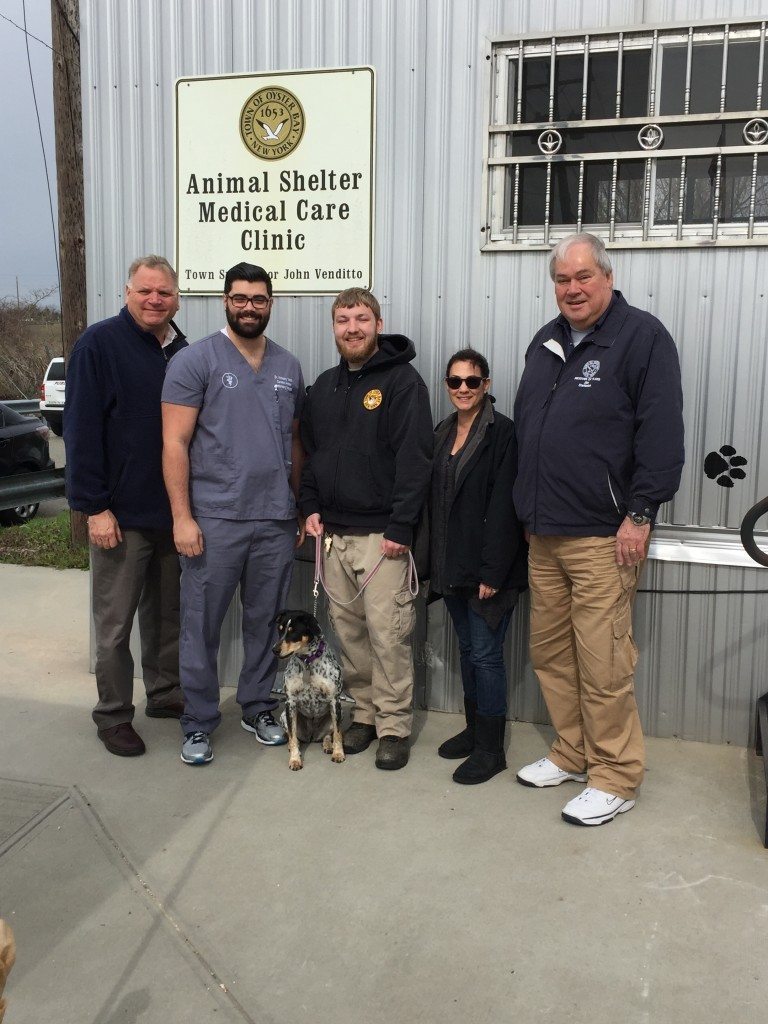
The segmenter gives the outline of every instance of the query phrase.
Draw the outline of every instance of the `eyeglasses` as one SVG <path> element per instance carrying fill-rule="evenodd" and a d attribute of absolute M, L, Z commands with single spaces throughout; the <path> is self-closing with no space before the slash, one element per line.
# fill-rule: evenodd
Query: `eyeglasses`
<path fill-rule="evenodd" d="M 459 390 L 463 383 L 471 390 L 477 390 L 487 378 L 475 375 L 468 376 L 464 378 L 456 375 L 452 375 L 445 378 L 445 381 L 449 389 L 454 391 Z"/>
<path fill-rule="evenodd" d="M 227 295 L 227 298 L 235 308 L 242 309 L 246 308 L 250 302 L 254 309 L 264 309 L 270 303 L 270 296 L 260 295 L 248 296 L 241 294 Z"/>

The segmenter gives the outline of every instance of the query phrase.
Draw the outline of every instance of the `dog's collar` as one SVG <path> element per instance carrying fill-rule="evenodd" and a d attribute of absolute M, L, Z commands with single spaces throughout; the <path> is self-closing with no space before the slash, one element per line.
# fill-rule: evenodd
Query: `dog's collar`
<path fill-rule="evenodd" d="M 308 665 L 319 659 L 325 652 L 326 646 L 324 639 L 320 639 L 315 650 L 305 655 L 299 655 L 300 660 Z"/>

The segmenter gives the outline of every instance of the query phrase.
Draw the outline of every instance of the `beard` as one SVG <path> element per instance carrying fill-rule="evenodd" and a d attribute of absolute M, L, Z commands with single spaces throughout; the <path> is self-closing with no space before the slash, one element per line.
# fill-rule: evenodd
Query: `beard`
<path fill-rule="evenodd" d="M 363 346 L 358 345 L 352 346 L 348 345 L 345 341 L 336 339 L 336 346 L 342 358 L 349 363 L 350 361 L 356 365 L 362 366 L 365 363 L 373 356 L 378 349 L 378 344 L 379 338 L 377 334 Z"/>
<path fill-rule="evenodd" d="M 235 334 L 246 339 L 255 339 L 263 334 L 269 322 L 270 316 L 269 312 L 261 314 L 249 308 L 241 310 L 233 310 L 226 304 L 225 311 L 228 325 Z"/>

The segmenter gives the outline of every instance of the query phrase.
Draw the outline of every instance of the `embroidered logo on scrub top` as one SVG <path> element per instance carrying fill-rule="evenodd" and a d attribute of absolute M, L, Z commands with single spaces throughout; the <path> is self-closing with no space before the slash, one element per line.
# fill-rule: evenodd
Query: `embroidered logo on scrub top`
<path fill-rule="evenodd" d="M 237 387 L 239 382 L 237 377 L 234 373 L 229 372 L 222 374 L 222 382 L 223 386 L 229 389 Z"/>
<path fill-rule="evenodd" d="M 294 382 L 292 378 L 287 377 L 276 374 L 274 376 L 274 386 L 275 390 L 281 390 L 294 391 Z"/>
<path fill-rule="evenodd" d="M 579 382 L 578 387 L 584 388 L 588 388 L 592 386 L 593 382 L 600 382 L 601 378 L 596 376 L 600 368 L 600 362 L 597 360 L 588 360 L 582 368 L 582 376 L 576 376 L 574 379 Z"/>
<path fill-rule="evenodd" d="M 363 405 L 368 410 L 373 410 L 380 406 L 382 399 L 382 392 L 378 389 L 370 389 L 365 395 L 363 399 Z"/>

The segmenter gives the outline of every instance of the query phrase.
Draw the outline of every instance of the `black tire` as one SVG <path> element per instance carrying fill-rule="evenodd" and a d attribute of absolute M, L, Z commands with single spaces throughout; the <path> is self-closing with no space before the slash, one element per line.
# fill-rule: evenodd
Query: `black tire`
<path fill-rule="evenodd" d="M 0 511 L 0 525 L 11 526 L 25 524 L 35 517 L 39 509 L 39 503 L 31 503 Z M 21 466 L 13 475 L 23 474 L 32 470 Z"/>
<path fill-rule="evenodd" d="M 57 422 L 55 423 L 50 423 L 49 425 L 52 432 L 58 437 L 63 437 L 63 426 L 61 422 Z"/>
<path fill-rule="evenodd" d="M 740 531 L 741 541 L 748 555 L 762 566 L 768 567 L 768 552 L 760 548 L 757 544 L 754 537 L 754 528 L 758 520 L 768 513 L 768 496 L 751 508 L 746 514 L 742 522 Z"/>
<path fill-rule="evenodd" d="M 12 526 L 13 525 L 22 525 L 30 521 L 37 513 L 39 509 L 39 503 L 32 503 L 34 504 L 23 505 L 10 509 L 0 511 L 0 525 Z"/>

